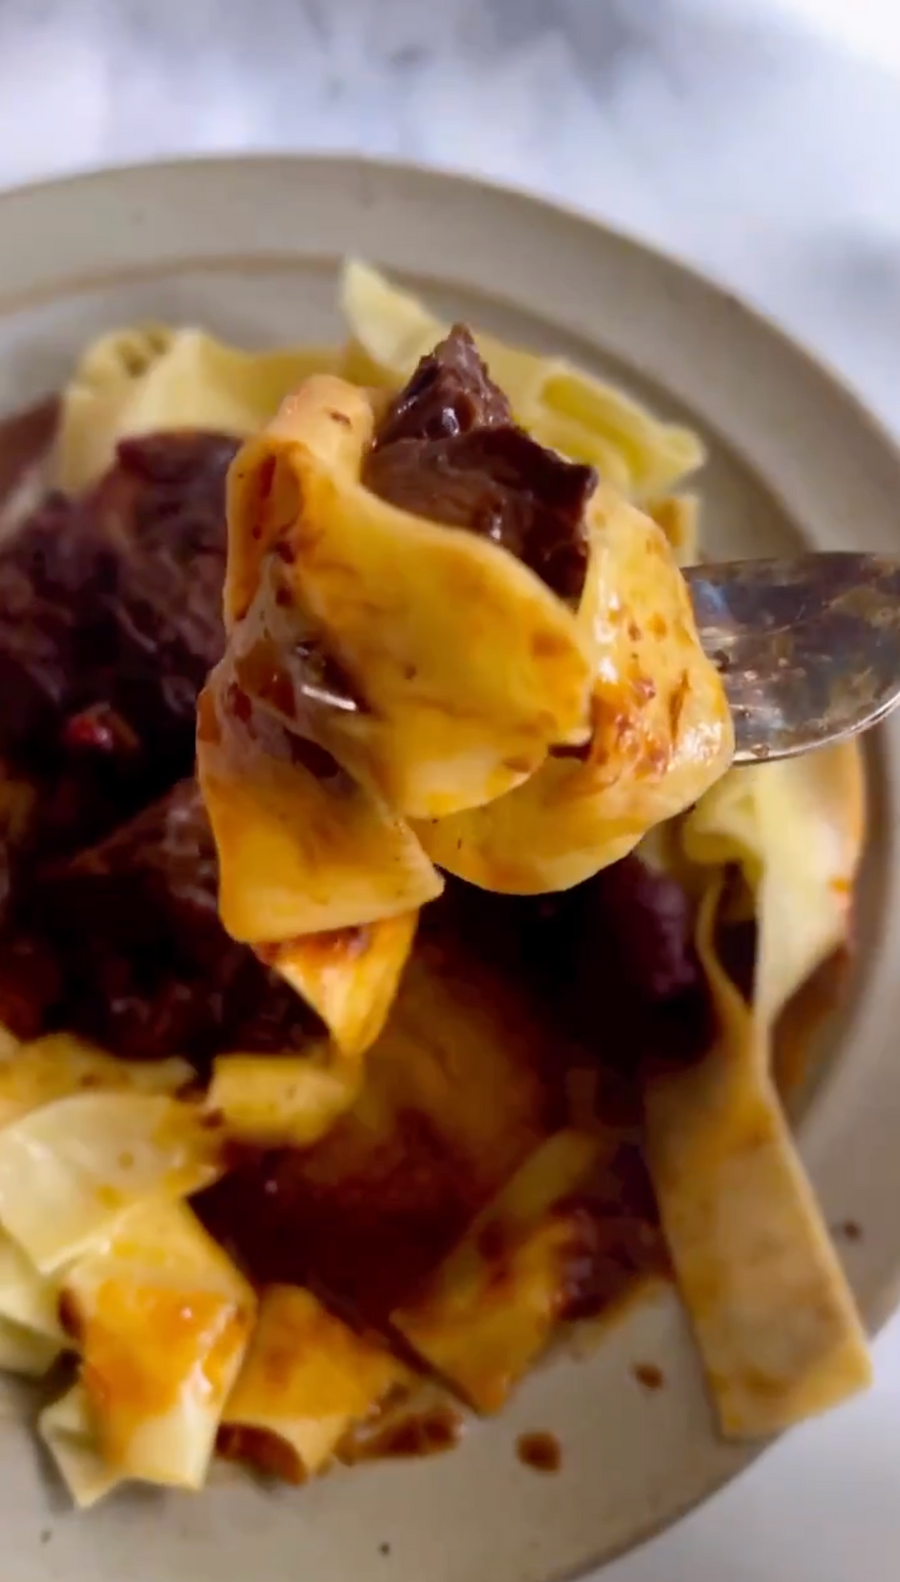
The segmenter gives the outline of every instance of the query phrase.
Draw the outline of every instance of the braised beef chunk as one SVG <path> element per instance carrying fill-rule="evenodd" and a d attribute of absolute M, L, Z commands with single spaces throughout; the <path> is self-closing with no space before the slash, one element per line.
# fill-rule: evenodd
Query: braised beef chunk
<path fill-rule="evenodd" d="M 589 554 L 583 515 L 597 480 L 593 468 L 572 463 L 540 445 L 513 422 L 509 401 L 491 379 L 468 330 L 457 325 L 435 351 L 422 359 L 408 384 L 391 404 L 378 427 L 363 470 L 363 482 L 373 492 L 398 507 L 445 524 L 479 533 L 502 546 L 532 569 L 558 596 L 576 603 L 583 588 Z"/>
<path fill-rule="evenodd" d="M 455 325 L 447 338 L 421 360 L 408 383 L 395 398 L 379 424 L 374 449 L 383 449 L 403 440 L 439 440 L 490 427 L 509 427 L 513 424 L 512 409 L 507 396 L 492 380 L 469 331 L 465 326 Z"/>
<path fill-rule="evenodd" d="M 115 465 L 95 489 L 76 501 L 52 494 L 0 551 L 0 686 L 5 704 L 0 719 L 0 755 L 55 775 L 72 767 L 67 760 L 88 745 L 85 734 L 66 730 L 71 719 L 102 704 L 123 724 L 104 748 L 106 763 L 127 761 L 127 778 L 138 776 L 145 801 L 191 770 L 196 694 L 224 646 L 220 609 L 225 557 L 224 478 L 237 443 L 224 436 L 180 433 L 123 442 Z"/>
<path fill-rule="evenodd" d="M 3 934 L 0 944 L 0 1025 L 24 1042 L 34 1039 L 58 1026 L 53 1013 L 61 1002 L 63 988 L 62 961 L 53 941 L 36 932 L 31 934 L 16 924 Z"/>
<path fill-rule="evenodd" d="M 632 854 L 597 874 L 592 895 L 599 903 L 597 922 L 615 939 L 623 977 L 633 991 L 656 1004 L 667 1002 L 698 989 L 703 977 L 693 942 L 694 908 L 686 891 L 673 876 L 654 869 Z"/>
<path fill-rule="evenodd" d="M 0 719 L 0 755 L 8 759 L 23 750 L 40 751 L 52 740 L 55 727 L 64 719 L 68 700 L 79 682 L 75 673 L 78 619 L 75 606 L 82 589 L 90 602 L 95 580 L 103 581 L 108 568 L 96 565 L 95 546 L 87 544 L 77 503 L 53 493 L 0 551 L 0 695 L 4 699 Z"/>
<path fill-rule="evenodd" d="M 187 780 L 96 847 L 46 872 L 23 897 L 18 920 L 19 952 L 14 969 L 5 970 L 0 952 L 0 1021 L 6 1021 L 10 1002 L 18 1026 L 27 1014 L 35 1031 L 65 1026 L 130 1059 L 185 1054 L 201 1066 L 224 1049 L 278 1050 L 306 1043 L 316 1020 L 292 990 L 224 932 L 217 913 L 217 864 L 211 833 L 195 782 Z"/>
<path fill-rule="evenodd" d="M 76 501 L 51 494 L 0 550 L 0 754 L 9 773 L 25 781 L 27 818 L 4 806 L 0 842 L 0 1021 L 24 1038 L 67 1027 L 129 1058 L 186 1054 L 202 1068 L 221 1049 L 280 1050 L 304 1043 L 316 1021 L 293 991 L 225 933 L 217 916 L 217 869 L 213 840 L 192 775 L 197 694 L 224 645 L 221 608 L 225 563 L 224 482 L 237 442 L 223 435 L 180 432 L 129 440 L 119 445 L 116 463 L 94 489 Z"/>
<path fill-rule="evenodd" d="M 695 906 L 677 879 L 652 869 L 634 854 L 609 867 L 563 896 L 554 897 L 547 914 L 560 998 L 561 1013 L 576 1036 L 593 1035 L 605 1063 L 681 1062 L 699 1058 L 709 1045 L 713 1021 L 706 982 L 694 946 Z"/>
<path fill-rule="evenodd" d="M 706 984 L 694 945 L 695 905 L 675 878 L 653 870 L 632 854 L 565 892 L 531 898 L 490 894 L 450 878 L 439 906 L 425 909 L 418 933 L 426 939 L 433 928 L 454 928 L 485 959 L 533 987 L 550 1005 L 561 1026 L 587 1048 L 594 1048 L 604 1064 L 634 1074 L 643 1058 L 664 1055 L 675 1062 L 696 1058 L 709 1046 L 711 1015 Z"/>
<path fill-rule="evenodd" d="M 558 1205 L 557 1213 L 570 1229 L 570 1239 L 565 1249 L 565 1284 L 562 1316 L 571 1321 L 596 1316 L 620 1298 L 638 1275 L 669 1273 L 667 1250 L 658 1219 L 653 1190 L 641 1149 L 636 1142 L 622 1140 L 605 1158 L 589 1189 Z"/>

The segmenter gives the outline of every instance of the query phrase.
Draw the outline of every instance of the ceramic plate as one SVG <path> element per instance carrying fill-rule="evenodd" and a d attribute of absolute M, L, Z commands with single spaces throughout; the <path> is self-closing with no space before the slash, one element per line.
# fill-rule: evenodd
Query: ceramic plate
<path fill-rule="evenodd" d="M 819 548 L 861 547 L 900 552 L 900 462 L 884 435 L 834 379 L 733 298 L 658 255 L 570 213 L 465 179 L 341 159 L 282 159 L 192 163 L 119 171 L 13 193 L 0 200 L 0 413 L 58 387 L 79 350 L 102 329 L 141 318 L 196 323 L 247 345 L 339 336 L 335 289 L 339 259 L 349 250 L 387 268 L 446 312 L 469 318 L 518 343 L 563 353 L 649 398 L 664 415 L 696 425 L 710 444 L 711 462 L 703 478 L 705 542 L 719 556 L 783 553 L 802 540 Z M 20 1420 L 0 1424 L 0 1507 L 4 1554 L 15 1557 L 15 1582 L 246 1582 L 247 1578 L 369 1582 L 539 1582 L 588 1569 L 670 1520 L 743 1467 L 749 1452 L 724 1445 L 716 1435 L 685 1321 L 671 1291 L 630 1310 L 585 1361 L 556 1361 L 530 1378 L 501 1418 L 475 1427 L 458 1453 L 421 1462 L 375 1465 L 301 1489 L 263 1489 L 233 1475 L 199 1496 L 143 1494 L 117 1498 L 84 1517 L 69 1513 Z M 900 714 L 871 747 L 872 842 L 859 923 L 859 956 L 852 999 L 834 1026 L 798 1123 L 803 1155 L 831 1222 L 855 1220 L 863 1235 L 845 1248 L 853 1287 L 872 1327 L 894 1304 L 900 1270 L 900 1065 L 895 1048 L 900 1011 L 900 864 L 896 835 L 900 804 Z M 562 1469 L 540 1477 L 516 1461 L 515 1437 L 530 1429 L 551 1430 L 563 1444 Z M 636 1382 L 632 1365 L 649 1360 L 661 1368 L 666 1386 L 650 1393 Z"/>

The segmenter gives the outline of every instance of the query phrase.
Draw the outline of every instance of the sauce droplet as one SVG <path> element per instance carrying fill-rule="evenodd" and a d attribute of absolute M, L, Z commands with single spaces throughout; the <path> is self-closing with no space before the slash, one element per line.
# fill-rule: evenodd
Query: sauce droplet
<path fill-rule="evenodd" d="M 648 1390 L 655 1391 L 661 1389 L 664 1383 L 664 1376 L 661 1369 L 657 1365 L 650 1363 L 638 1363 L 633 1365 L 632 1372 L 637 1381 Z"/>
<path fill-rule="evenodd" d="M 521 1463 L 532 1470 L 542 1473 L 554 1473 L 559 1471 L 562 1463 L 562 1447 L 554 1434 L 544 1431 L 525 1433 L 519 1436 L 516 1445 L 517 1456 Z"/>
<path fill-rule="evenodd" d="M 416 1458 L 440 1454 L 455 1448 L 460 1442 L 464 1429 L 464 1421 L 460 1413 L 449 1407 L 442 1406 L 417 1414 L 403 1417 L 400 1421 L 388 1424 L 372 1433 L 361 1436 L 345 1451 L 343 1459 L 350 1463 L 387 1457 Z"/>
<path fill-rule="evenodd" d="M 856 1242 L 862 1240 L 862 1228 L 856 1221 L 849 1219 L 838 1223 L 834 1228 L 834 1234 L 852 1242 Z"/>

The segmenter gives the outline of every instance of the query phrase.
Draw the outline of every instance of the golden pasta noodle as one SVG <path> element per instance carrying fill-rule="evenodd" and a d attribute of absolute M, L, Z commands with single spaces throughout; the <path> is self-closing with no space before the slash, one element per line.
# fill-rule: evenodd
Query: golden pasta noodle
<path fill-rule="evenodd" d="M 254 1337 L 223 1414 L 224 1440 L 228 1453 L 297 1483 L 325 1468 L 348 1429 L 379 1407 L 389 1393 L 407 1381 L 407 1371 L 387 1349 L 357 1334 L 327 1310 L 311 1292 L 296 1286 L 272 1285 L 263 1292 Z"/>
<path fill-rule="evenodd" d="M 204 1482 L 225 1403 L 240 1366 L 254 1321 L 255 1298 L 248 1284 L 183 1203 L 150 1198 L 122 1217 L 105 1242 L 72 1265 L 63 1281 L 63 1303 L 80 1352 L 80 1381 L 103 1461 L 122 1476 L 187 1488 L 199 1488 Z"/>
<path fill-rule="evenodd" d="M 477 1219 L 412 1306 L 392 1315 L 395 1327 L 437 1373 L 454 1384 L 466 1400 L 483 1413 L 499 1410 L 513 1388 L 547 1345 L 563 1313 L 577 1239 L 566 1205 L 585 1184 L 601 1147 L 595 1138 L 575 1131 L 559 1131 L 531 1156 Z"/>
<path fill-rule="evenodd" d="M 725 1434 L 739 1438 L 769 1435 L 835 1404 L 869 1383 L 871 1368 L 866 1341 L 848 1285 L 792 1140 L 771 1073 L 771 1036 L 775 1019 L 791 997 L 847 938 L 850 899 L 862 842 L 862 779 L 858 747 L 852 743 L 795 760 L 733 772 L 707 795 L 681 826 L 684 849 L 691 860 L 708 866 L 698 928 L 698 948 L 709 986 L 719 1030 L 704 1059 L 684 1069 L 662 1069 L 645 1091 L 648 1156 L 669 1246 Z M 716 932 L 727 864 L 741 864 L 758 919 L 755 979 L 749 1003 L 732 981 L 718 957 Z"/>
<path fill-rule="evenodd" d="M 41 1273 L 51 1273 L 83 1252 L 110 1230 L 125 1211 L 149 1196 L 180 1197 L 214 1180 L 220 1169 L 218 1138 L 204 1126 L 200 1108 L 159 1094 L 86 1092 L 46 1104 L 0 1130 L 0 1222 Z"/>
<path fill-rule="evenodd" d="M 582 757 L 551 758 L 520 787 L 482 807 L 415 828 L 434 863 L 487 889 L 529 894 L 569 888 L 630 851 L 649 828 L 678 814 L 718 780 L 731 761 L 733 730 L 720 680 L 698 645 L 689 598 L 662 531 L 651 519 L 614 494 L 601 489 L 590 504 L 591 558 L 578 617 L 592 646 L 595 678 L 592 703 L 594 720 L 590 748 Z"/>
<path fill-rule="evenodd" d="M 156 324 L 113 332 L 90 345 L 64 392 L 54 460 L 55 482 L 67 492 L 77 492 L 96 481 L 113 461 L 116 443 L 122 439 L 177 429 L 198 429 L 244 437 L 270 419 L 287 393 L 310 374 L 328 370 L 336 364 L 336 354 L 327 348 L 281 348 L 252 354 L 227 345 L 195 328 L 174 329 Z"/>
<path fill-rule="evenodd" d="M 125 1481 L 124 1476 L 105 1459 L 85 1390 L 76 1382 L 63 1395 L 42 1410 L 38 1418 L 38 1432 L 76 1506 L 82 1510 L 88 1510 Z"/>

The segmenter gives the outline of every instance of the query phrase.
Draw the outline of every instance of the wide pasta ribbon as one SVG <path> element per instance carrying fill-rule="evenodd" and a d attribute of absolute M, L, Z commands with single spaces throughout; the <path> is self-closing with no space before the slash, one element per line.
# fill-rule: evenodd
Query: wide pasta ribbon
<path fill-rule="evenodd" d="M 353 1331 L 302 1287 L 278 1284 L 267 1287 L 262 1296 L 258 1320 L 245 1362 L 228 1400 L 222 1420 L 222 1450 L 227 1456 L 243 1460 L 298 1484 L 324 1469 L 352 1425 L 377 1412 L 389 1393 L 409 1383 L 409 1372 L 385 1347 Z"/>
<path fill-rule="evenodd" d="M 628 853 L 648 829 L 680 812 L 717 780 L 729 764 L 733 743 L 731 719 L 720 680 L 698 644 L 689 597 L 662 527 L 610 489 L 600 488 L 589 505 L 590 561 L 577 619 L 592 652 L 594 674 L 591 742 L 583 754 L 549 757 L 537 773 L 507 795 L 486 805 L 416 828 L 427 852 L 438 865 L 486 889 L 535 894 L 569 888 Z"/>
<path fill-rule="evenodd" d="M 189 1123 L 160 1136 L 157 1121 L 173 1117 L 172 1097 L 193 1078 L 192 1069 L 179 1059 L 142 1063 L 126 1063 L 68 1034 L 54 1034 L 24 1045 L 0 1030 L 0 1178 L 0 1205 L 12 1203 L 9 1219 L 18 1239 L 14 1239 L 0 1206 L 0 1366 L 18 1374 L 42 1375 L 71 1343 L 60 1324 L 58 1264 L 76 1253 L 86 1234 L 103 1233 L 129 1202 L 129 1185 L 106 1178 L 104 1161 L 126 1149 L 150 1102 L 150 1127 L 143 1130 L 142 1146 L 163 1143 L 150 1163 L 150 1185 L 181 1187 L 209 1179 L 209 1133 L 199 1124 L 194 1132 L 196 1169 L 182 1170 Z M 50 1175 L 55 1183 L 64 1175 L 64 1214 L 32 1185 Z M 66 1128 L 74 1122 L 78 1133 L 73 1148 L 83 1157 L 67 1167 L 64 1155 L 70 1143 Z M 63 1259 L 45 1253 L 61 1236 Z M 77 1096 L 86 1097 L 90 1114 L 86 1122 Z M 124 1114 L 131 1128 L 128 1139 L 118 1128 Z M 37 1257 L 54 1268 L 38 1269 Z M 141 1170 L 141 1191 L 149 1175 Z"/>
<path fill-rule="evenodd" d="M 843 1399 L 870 1382 L 871 1364 L 855 1304 L 782 1112 L 771 1071 L 772 1025 L 792 996 L 847 938 L 850 901 L 863 835 L 863 782 L 858 750 L 851 744 L 787 762 L 732 772 L 702 799 L 681 827 L 683 852 L 698 869 L 702 889 L 696 945 L 710 989 L 718 1029 L 713 1046 L 696 1065 L 657 1072 L 646 1089 L 647 1151 L 666 1235 L 724 1432 L 736 1438 L 772 1434 Z M 738 863 L 753 899 L 758 925 L 753 997 L 747 1001 L 721 963 L 718 944 L 725 865 Z"/>
<path fill-rule="evenodd" d="M 545 1349 L 566 1312 L 566 1298 L 582 1209 L 577 1200 L 602 1151 L 598 1138 L 566 1128 L 554 1134 L 533 1152 L 483 1211 L 409 1306 L 392 1314 L 392 1323 L 414 1350 L 480 1412 L 499 1411 L 515 1385 Z"/>
<path fill-rule="evenodd" d="M 113 331 L 90 344 L 63 393 L 53 461 L 54 483 L 70 494 L 95 483 L 114 461 L 117 441 L 181 428 L 245 436 L 267 422 L 289 391 L 308 375 L 337 367 L 340 351 L 325 347 L 280 348 L 254 354 L 232 347 L 195 328 L 178 329 L 154 323 Z"/>
<path fill-rule="evenodd" d="M 39 1429 L 78 1505 L 90 1505 L 125 1478 L 197 1488 L 205 1479 L 222 1409 L 242 1359 L 256 1309 L 253 1293 L 225 1253 L 205 1232 L 182 1199 L 215 1179 L 224 1167 L 221 1120 L 183 1091 L 193 1072 L 180 1060 L 125 1063 L 65 1033 L 19 1046 L 7 1035 L 0 1067 L 0 1364 L 23 1375 L 45 1373 L 62 1352 L 79 1358 L 79 1382 L 40 1415 Z"/>
<path fill-rule="evenodd" d="M 41 1416 L 38 1427 L 78 1505 L 90 1505 L 121 1481 L 131 1479 L 191 1489 L 200 1488 L 205 1481 L 225 1403 L 240 1367 L 255 1320 L 256 1300 L 246 1281 L 184 1203 L 148 1198 L 119 1220 L 111 1233 L 63 1274 L 60 1299 L 72 1332 L 69 1342 L 80 1358 L 79 1383 Z"/>

